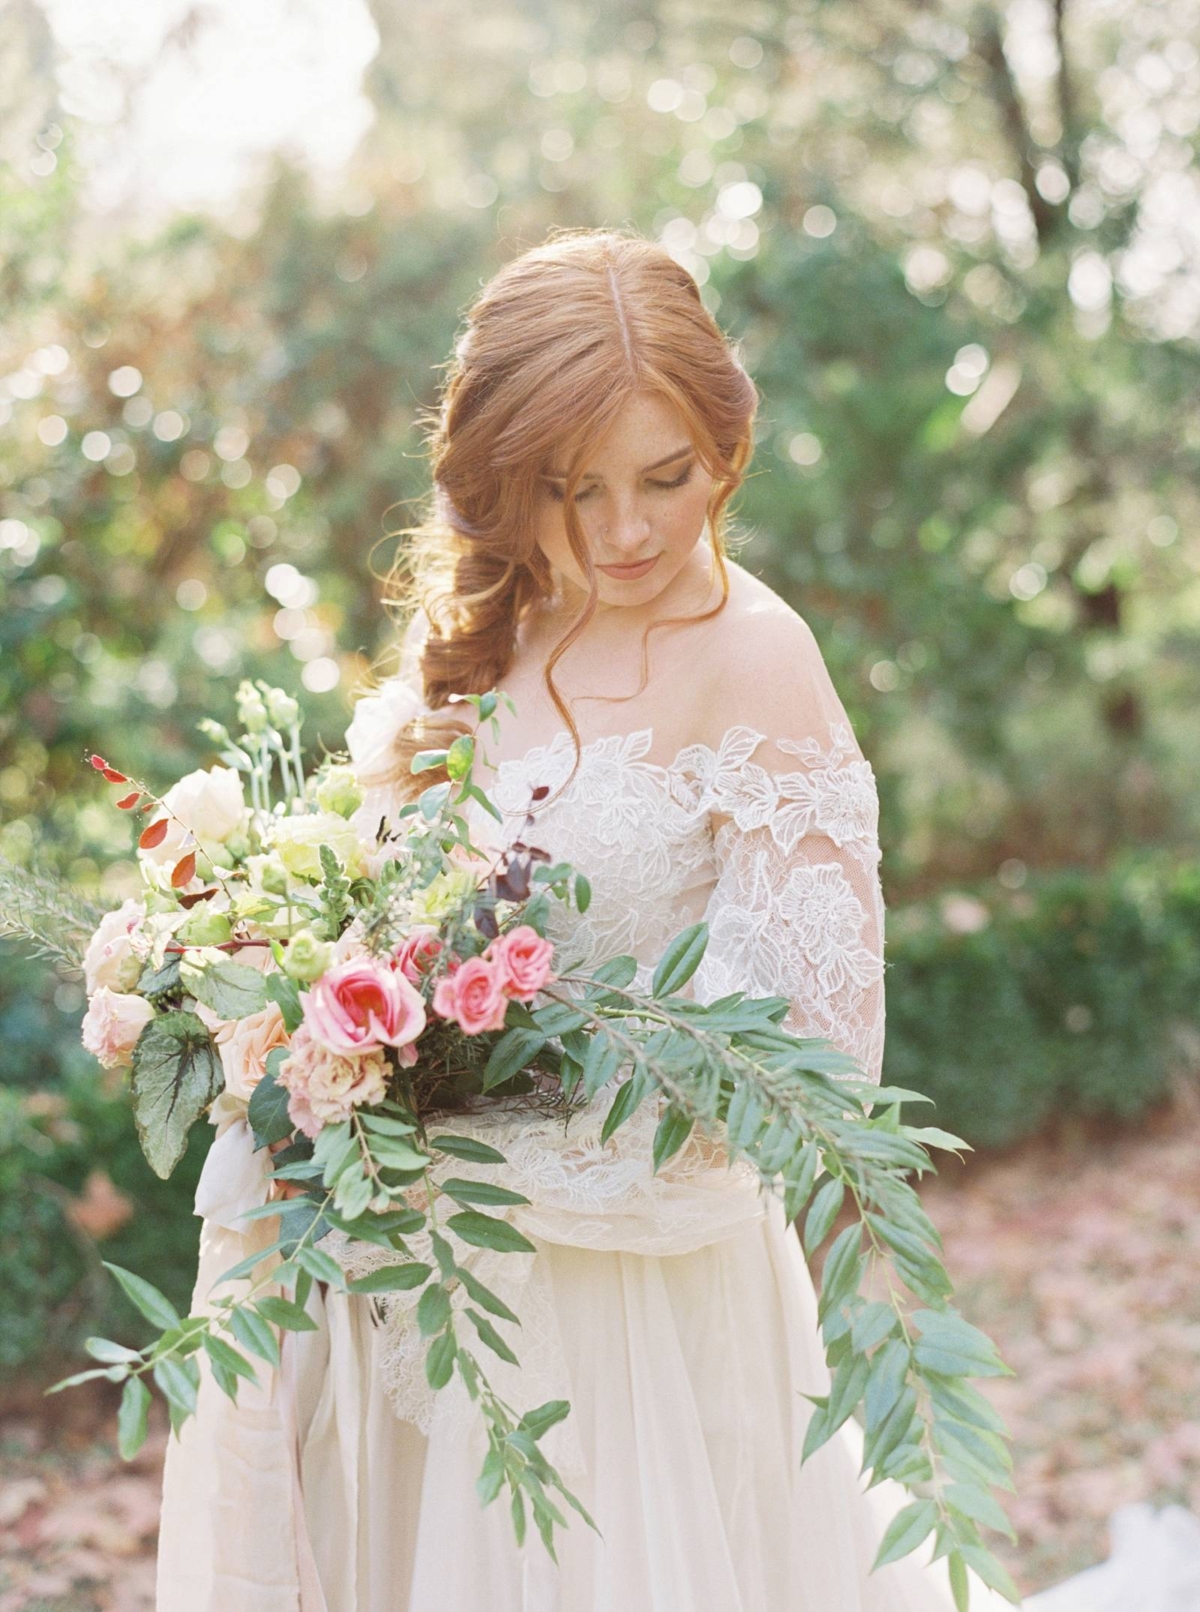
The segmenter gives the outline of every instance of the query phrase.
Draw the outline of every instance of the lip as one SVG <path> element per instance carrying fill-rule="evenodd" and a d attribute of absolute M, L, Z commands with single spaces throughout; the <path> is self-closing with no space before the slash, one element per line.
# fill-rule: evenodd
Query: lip
<path fill-rule="evenodd" d="M 657 562 L 659 556 L 655 555 L 647 560 L 634 565 L 601 565 L 596 568 L 617 580 L 631 580 L 636 579 L 648 573 Z"/>

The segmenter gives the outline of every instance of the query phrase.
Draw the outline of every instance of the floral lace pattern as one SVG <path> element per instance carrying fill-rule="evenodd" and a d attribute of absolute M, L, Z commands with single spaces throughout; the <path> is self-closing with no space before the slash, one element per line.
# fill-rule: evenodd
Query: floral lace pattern
<path fill-rule="evenodd" d="M 787 1027 L 801 1036 L 821 1036 L 856 1059 L 873 1082 L 880 1079 L 883 1039 L 883 904 L 878 873 L 877 798 L 874 777 L 844 719 L 826 722 L 824 732 L 774 738 L 746 724 L 731 725 L 716 746 L 689 744 L 665 765 L 648 759 L 655 733 L 651 727 L 586 743 L 573 779 L 574 745 L 566 729 L 479 778 L 504 819 L 500 824 L 473 801 L 465 810 L 478 847 L 497 850 L 518 834 L 590 875 L 594 895 L 583 916 L 551 902 L 547 933 L 556 945 L 559 972 L 626 952 L 637 960 L 636 988 L 647 988 L 662 950 L 681 929 L 703 917 L 710 927 L 709 945 L 689 988 L 698 1001 L 711 1001 L 736 990 L 788 998 Z M 455 1119 L 454 1131 L 488 1141 L 507 1157 L 491 1174 L 531 1200 L 505 1213 L 534 1240 L 657 1256 L 685 1252 L 727 1238 L 765 1211 L 756 1174 L 743 1160 L 730 1166 L 718 1144 L 696 1133 L 658 1175 L 650 1163 L 657 1104 L 648 1103 L 605 1144 L 599 1130 L 623 1071 L 567 1124 L 544 1115 L 488 1110 Z M 396 1414 L 427 1428 L 435 1415 L 460 1420 L 470 1406 L 431 1396 L 423 1375 L 423 1347 L 404 1294 L 387 1302 L 381 1371 Z M 410 685 L 395 679 L 359 702 L 346 737 L 353 763 L 375 766 L 395 733 L 421 706 Z M 556 1398 L 570 1374 L 549 1323 L 523 1331 L 521 1393 Z M 489 1272 L 512 1307 L 546 1319 L 537 1258 L 507 1255 Z M 359 809 L 361 829 L 370 836 L 396 805 L 388 790 L 375 787 Z M 341 1251 L 357 1270 L 388 1259 L 378 1248 Z M 532 791 L 543 784 L 553 797 L 535 807 L 533 828 L 523 831 Z M 773 749 L 785 761 L 764 766 Z M 561 1452 L 570 1464 L 570 1434 Z"/>

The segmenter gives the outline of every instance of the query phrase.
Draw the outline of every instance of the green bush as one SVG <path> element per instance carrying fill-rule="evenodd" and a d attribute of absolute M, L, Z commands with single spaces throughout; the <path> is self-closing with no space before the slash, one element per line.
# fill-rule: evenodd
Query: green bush
<path fill-rule="evenodd" d="M 1052 1116 L 1135 1118 L 1167 1093 L 1174 1072 L 1195 1056 L 1200 1015 L 1200 869 L 1139 855 L 1102 876 L 1069 870 L 1045 876 L 1014 894 L 973 895 L 985 925 L 965 934 L 950 927 L 946 897 L 889 915 L 885 1076 L 890 1082 L 920 1090 L 934 1099 L 939 1123 L 977 1146 L 1003 1146 L 1031 1135 Z"/>

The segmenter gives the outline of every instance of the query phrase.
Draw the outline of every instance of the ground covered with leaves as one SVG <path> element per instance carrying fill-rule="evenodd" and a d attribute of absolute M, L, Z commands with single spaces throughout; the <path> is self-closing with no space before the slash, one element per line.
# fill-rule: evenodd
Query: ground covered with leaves
<path fill-rule="evenodd" d="M 1108 1515 L 1127 1501 L 1182 1502 L 1200 1513 L 1200 1171 L 1200 1105 L 1183 1101 L 1122 1133 L 1071 1132 L 1006 1155 L 947 1162 L 925 1195 L 935 1222 L 942 1228 L 962 1310 L 996 1339 L 1017 1376 L 987 1385 L 1014 1432 L 1018 1493 L 1007 1505 L 1020 1537 L 1002 1552 L 1026 1593 L 1054 1582 L 1106 1555 Z M 7 1389 L 0 1441 L 0 1612 L 149 1612 L 153 1605 L 153 1558 L 165 1430 L 161 1421 L 136 1462 L 124 1465 L 114 1450 L 115 1399 L 79 1390 L 44 1400 L 34 1384 Z"/>

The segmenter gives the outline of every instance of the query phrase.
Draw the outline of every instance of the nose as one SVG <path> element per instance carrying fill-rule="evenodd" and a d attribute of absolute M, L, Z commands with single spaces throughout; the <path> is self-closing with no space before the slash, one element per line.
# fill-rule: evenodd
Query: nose
<path fill-rule="evenodd" d="M 649 557 L 648 549 L 651 536 L 651 523 L 647 511 L 634 500 L 620 504 L 612 510 L 610 519 L 601 525 L 599 547 L 601 551 L 601 563 L 632 563 Z"/>

